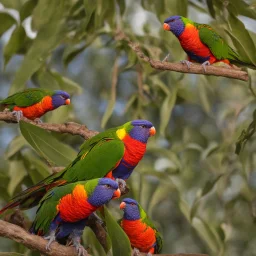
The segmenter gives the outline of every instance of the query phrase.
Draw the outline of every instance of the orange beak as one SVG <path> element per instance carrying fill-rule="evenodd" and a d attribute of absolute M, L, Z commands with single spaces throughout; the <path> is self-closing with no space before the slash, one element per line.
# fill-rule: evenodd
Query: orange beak
<path fill-rule="evenodd" d="M 123 210 L 125 209 L 126 205 L 125 201 L 124 203 L 123 201 L 120 205 L 120 209 Z"/>
<path fill-rule="evenodd" d="M 66 99 L 65 104 L 68 105 L 70 104 L 70 99 Z"/>
<path fill-rule="evenodd" d="M 166 23 L 163 24 L 163 29 L 169 31 L 170 31 L 170 25 Z"/>
<path fill-rule="evenodd" d="M 113 199 L 115 199 L 120 197 L 121 196 L 121 192 L 120 189 L 117 189 L 113 194 L 112 200 Z"/>
<path fill-rule="evenodd" d="M 154 136 L 156 134 L 156 130 L 154 126 L 153 125 L 150 129 L 150 136 Z"/>

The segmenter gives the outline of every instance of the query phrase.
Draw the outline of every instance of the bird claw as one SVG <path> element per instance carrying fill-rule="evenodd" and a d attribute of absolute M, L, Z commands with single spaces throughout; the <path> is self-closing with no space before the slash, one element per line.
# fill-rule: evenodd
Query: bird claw
<path fill-rule="evenodd" d="M 206 72 L 206 67 L 207 65 L 211 65 L 209 61 L 204 61 L 206 62 L 202 63 L 202 66 L 205 72 Z"/>
<path fill-rule="evenodd" d="M 88 254 L 87 250 L 79 243 L 79 244 L 74 245 L 75 249 L 76 249 L 77 253 L 78 256 L 87 256 Z"/>
<path fill-rule="evenodd" d="M 118 184 L 119 188 L 121 192 L 125 192 L 126 188 L 126 184 L 125 180 L 118 178 L 117 177 L 116 181 Z"/>
<path fill-rule="evenodd" d="M 47 251 L 50 251 L 50 246 L 52 243 L 53 242 L 56 240 L 55 233 L 56 232 L 51 232 L 49 236 L 45 236 L 44 238 L 45 240 L 49 240 L 45 248 L 46 248 Z"/>
<path fill-rule="evenodd" d="M 146 256 L 152 256 L 152 255 L 149 251 Z"/>
<path fill-rule="evenodd" d="M 138 249 L 134 247 L 133 252 L 133 256 L 140 256 L 140 252 L 139 249 Z"/>
<path fill-rule="evenodd" d="M 168 62 L 169 56 L 170 58 L 170 53 L 168 53 L 164 59 L 163 58 L 162 62 Z"/>
<path fill-rule="evenodd" d="M 19 110 L 17 111 L 13 111 L 11 112 L 13 116 L 15 116 L 17 120 L 18 124 L 20 120 L 23 116 L 23 112 Z"/>
<path fill-rule="evenodd" d="M 187 60 L 181 60 L 180 63 L 188 65 L 187 66 L 188 70 L 189 70 L 192 63 L 193 62 L 191 62 Z"/>

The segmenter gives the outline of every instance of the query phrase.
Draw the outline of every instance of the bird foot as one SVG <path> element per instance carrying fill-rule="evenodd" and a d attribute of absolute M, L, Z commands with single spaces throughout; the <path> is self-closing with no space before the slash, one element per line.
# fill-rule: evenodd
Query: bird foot
<path fill-rule="evenodd" d="M 5 113 L 9 113 L 10 111 L 10 109 L 8 108 L 6 108 L 2 111 Z"/>
<path fill-rule="evenodd" d="M 49 236 L 45 236 L 44 239 L 49 240 L 45 248 L 46 248 L 47 251 L 50 251 L 50 246 L 52 243 L 53 242 L 56 240 L 55 231 L 54 232 L 50 232 L 50 235 Z"/>
<path fill-rule="evenodd" d="M 152 256 L 152 255 L 149 251 L 146 256 Z"/>
<path fill-rule="evenodd" d="M 75 248 L 77 252 L 77 255 L 80 256 L 87 256 L 88 254 L 87 250 L 79 243 L 80 244 L 73 244 L 73 245 Z"/>
<path fill-rule="evenodd" d="M 131 255 L 136 256 L 140 256 L 140 252 L 139 249 L 135 248 L 133 250 L 133 254 Z"/>
<path fill-rule="evenodd" d="M 192 63 L 193 62 L 191 62 L 187 60 L 181 60 L 180 63 L 188 65 L 187 66 L 188 70 L 189 70 Z"/>
<path fill-rule="evenodd" d="M 43 122 L 40 118 L 36 118 L 35 120 L 34 118 L 34 122 L 38 124 L 42 124 Z"/>
<path fill-rule="evenodd" d="M 162 62 L 168 62 L 169 56 L 170 58 L 170 53 L 168 53 L 164 59 L 163 58 Z"/>
<path fill-rule="evenodd" d="M 17 111 L 13 111 L 11 112 L 13 116 L 15 116 L 17 120 L 18 124 L 20 120 L 23 116 L 23 112 L 19 110 Z"/>
<path fill-rule="evenodd" d="M 202 63 L 202 66 L 205 72 L 206 72 L 206 66 L 207 66 L 211 65 L 209 61 L 204 61 L 206 62 Z"/>

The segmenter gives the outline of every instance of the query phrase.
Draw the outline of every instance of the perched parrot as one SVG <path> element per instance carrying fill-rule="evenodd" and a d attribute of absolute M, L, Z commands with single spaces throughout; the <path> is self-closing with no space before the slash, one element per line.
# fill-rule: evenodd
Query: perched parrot
<path fill-rule="evenodd" d="M 121 193 L 116 182 L 108 178 L 102 178 L 98 179 L 93 179 L 88 181 L 72 183 L 59 187 L 55 187 L 42 198 L 39 204 L 35 219 L 30 229 L 31 233 L 42 236 L 49 241 L 45 249 L 49 250 L 52 242 L 57 239 L 57 240 L 70 235 L 71 240 L 79 255 L 84 255 L 85 250 L 80 243 L 80 239 L 84 228 L 86 225 L 86 219 L 100 207 L 107 203 L 112 199 L 120 197 Z"/>
<path fill-rule="evenodd" d="M 202 63 L 204 70 L 206 65 L 210 65 L 217 62 L 223 62 L 231 66 L 230 63 L 233 64 L 243 65 L 255 69 L 256 67 L 253 63 L 249 63 L 243 60 L 223 39 L 220 35 L 213 30 L 213 28 L 208 25 L 204 24 L 200 24 L 192 21 L 187 18 L 180 16 L 171 16 L 165 20 L 163 26 L 164 30 L 171 31 L 178 39 L 183 49 L 188 55 L 188 61 L 182 61 L 182 63 L 186 63 L 189 69 L 191 62 L 195 62 Z"/>
<path fill-rule="evenodd" d="M 137 201 L 133 199 L 129 198 L 125 198 L 120 205 L 120 207 L 124 212 L 123 218 L 119 221 L 120 225 L 125 232 L 129 238 L 131 245 L 134 249 L 135 254 L 138 254 L 140 252 L 148 253 L 150 255 L 156 253 L 160 253 L 162 249 L 162 239 L 161 235 L 152 222 L 151 222 L 146 213 Z"/>
<path fill-rule="evenodd" d="M 70 165 L 60 172 L 52 174 L 37 184 L 27 189 L 14 197 L 4 208 L 0 210 L 0 214 L 4 212 L 7 209 L 18 206 L 22 209 L 30 208 L 37 205 L 38 203 L 48 190 L 56 186 L 60 186 L 69 183 L 97 178 L 107 177 L 113 179 L 118 179 L 117 182 L 125 183 L 124 180 L 128 179 L 134 169 L 145 154 L 147 142 L 149 137 L 154 135 L 156 131 L 151 122 L 144 120 L 135 120 L 125 123 L 124 125 L 104 131 L 84 142 L 77 156 Z"/>
<path fill-rule="evenodd" d="M 53 91 L 37 88 L 33 88 L 31 89 L 27 89 L 21 92 L 18 92 L 6 98 L 7 99 L 0 100 L 0 105 L 4 108 L 10 110 L 16 116 L 18 121 L 19 121 L 22 116 L 26 117 L 26 118 L 34 120 L 34 119 L 39 118 L 47 112 L 55 109 L 63 105 L 70 105 L 70 96 L 67 92 L 59 90 Z"/>

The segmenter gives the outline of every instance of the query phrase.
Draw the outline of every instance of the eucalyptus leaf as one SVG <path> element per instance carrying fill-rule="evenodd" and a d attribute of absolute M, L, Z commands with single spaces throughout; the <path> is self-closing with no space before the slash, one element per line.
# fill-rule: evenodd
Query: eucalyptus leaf
<path fill-rule="evenodd" d="M 9 14 L 5 12 L 0 12 L 0 36 L 10 28 L 17 23 L 16 22 L 15 18 Z"/>
<path fill-rule="evenodd" d="M 20 120 L 19 124 L 21 132 L 24 137 L 36 151 L 50 163 L 59 166 L 66 166 L 75 159 L 77 154 L 75 150 L 74 150 L 69 146 L 59 141 L 49 132 L 41 128 L 25 122 Z"/>
<path fill-rule="evenodd" d="M 131 254 L 131 248 L 129 239 L 125 233 L 114 218 L 111 215 L 107 209 L 105 205 L 104 208 L 104 212 L 105 220 L 107 228 L 112 244 L 112 250 L 113 256 L 121 256 L 119 255 L 126 256 L 130 256 Z"/>

